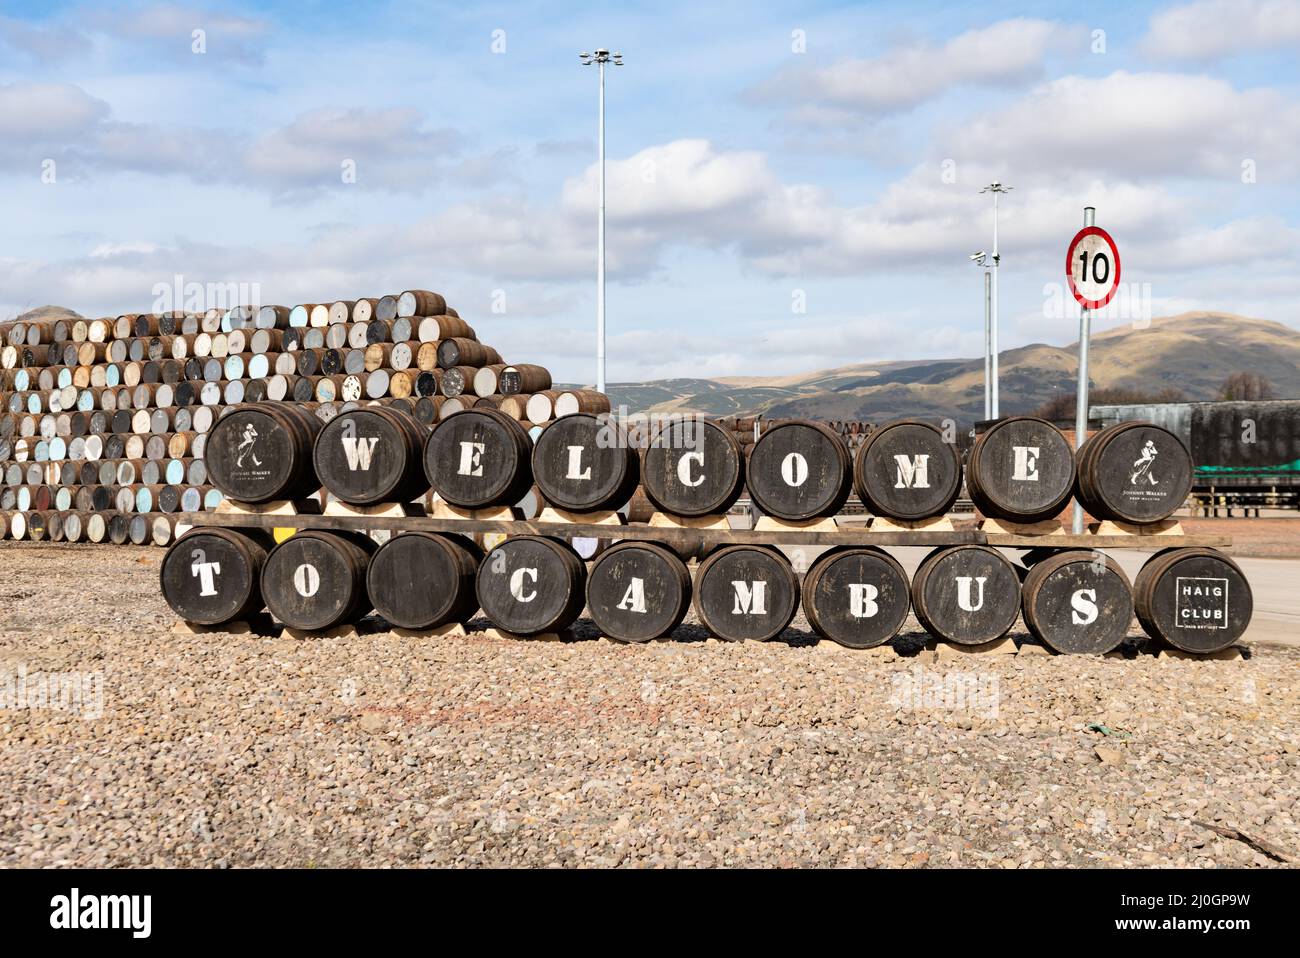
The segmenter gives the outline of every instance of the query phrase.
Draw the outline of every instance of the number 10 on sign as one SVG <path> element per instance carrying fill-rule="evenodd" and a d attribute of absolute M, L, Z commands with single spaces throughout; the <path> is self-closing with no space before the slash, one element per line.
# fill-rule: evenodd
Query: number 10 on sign
<path fill-rule="evenodd" d="M 1113 297 L 1118 287 L 1121 267 L 1117 246 L 1111 236 L 1101 227 L 1089 226 L 1078 231 L 1069 245 L 1066 262 L 1066 272 L 1072 294 L 1084 309 L 1095 310 L 1104 307 Z"/>

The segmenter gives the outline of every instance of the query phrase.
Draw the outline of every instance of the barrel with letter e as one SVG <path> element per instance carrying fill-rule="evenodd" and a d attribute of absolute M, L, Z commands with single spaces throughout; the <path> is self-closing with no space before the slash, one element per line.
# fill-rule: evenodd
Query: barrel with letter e
<path fill-rule="evenodd" d="M 966 482 L 969 495 L 981 514 L 988 518 L 1028 524 L 1052 519 L 1059 515 L 1071 498 L 1075 477 L 1074 453 L 1064 435 L 1048 421 L 1030 417 L 1010 417 L 999 421 L 977 438 L 969 453 L 966 470 Z"/>

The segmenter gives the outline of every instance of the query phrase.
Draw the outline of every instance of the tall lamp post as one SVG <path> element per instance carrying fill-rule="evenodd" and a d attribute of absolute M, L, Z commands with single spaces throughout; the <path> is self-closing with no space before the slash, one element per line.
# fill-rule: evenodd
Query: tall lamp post
<path fill-rule="evenodd" d="M 991 271 L 987 261 L 987 255 L 983 250 L 970 255 L 970 261 L 983 268 L 984 284 L 984 405 L 983 416 L 986 421 L 992 418 L 991 391 L 991 366 L 992 360 L 991 351 Z"/>
<path fill-rule="evenodd" d="M 604 393 L 606 386 L 605 325 L 605 141 L 605 67 L 609 62 L 622 67 L 622 53 L 598 49 L 593 53 L 583 52 L 579 55 L 583 65 L 597 64 L 599 71 L 599 182 L 597 292 L 597 390 Z"/>
<path fill-rule="evenodd" d="M 991 310 L 991 418 L 995 419 L 999 418 L 999 369 L 998 346 L 998 271 L 1000 260 L 998 241 L 998 202 L 1000 194 L 1008 192 L 1013 188 L 994 181 L 979 192 L 984 193 L 992 193 L 994 201 L 994 228 L 992 260 Z"/>

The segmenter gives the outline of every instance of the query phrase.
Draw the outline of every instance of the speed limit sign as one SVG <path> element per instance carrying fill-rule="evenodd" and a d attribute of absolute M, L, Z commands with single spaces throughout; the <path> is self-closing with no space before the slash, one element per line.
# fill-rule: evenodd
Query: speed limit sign
<path fill-rule="evenodd" d="M 1114 240 L 1103 228 L 1090 226 L 1080 230 L 1069 244 L 1065 269 L 1071 291 L 1078 302 L 1086 309 L 1100 309 L 1109 302 L 1117 290 L 1120 277 L 1120 257 Z"/>

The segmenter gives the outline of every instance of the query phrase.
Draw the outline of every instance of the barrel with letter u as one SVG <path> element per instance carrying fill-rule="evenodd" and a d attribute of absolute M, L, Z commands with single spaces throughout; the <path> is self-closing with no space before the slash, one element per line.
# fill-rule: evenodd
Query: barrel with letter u
<path fill-rule="evenodd" d="M 1133 618 L 1133 593 L 1128 577 L 1113 559 L 1097 551 L 1074 550 L 1046 555 L 1033 563 L 1024 579 L 1022 593 L 1022 613 L 1028 630 L 1046 646 L 1059 653 L 1102 654 L 1113 650 L 1123 642 Z"/>
<path fill-rule="evenodd" d="M 356 505 L 371 505 L 384 502 L 410 502 L 429 489 L 423 466 L 423 454 L 427 429 L 407 414 L 378 406 L 355 409 L 342 413 L 326 424 L 315 440 L 313 454 L 316 473 L 324 487 L 344 502 Z"/>
<path fill-rule="evenodd" d="M 410 532 L 393 537 L 379 549 L 370 560 L 366 577 L 368 593 L 376 611 L 394 626 L 411 629 L 425 629 L 449 623 L 469 621 L 478 607 L 475 589 L 478 568 L 483 558 L 483 551 L 469 539 L 455 534 Z"/>
<path fill-rule="evenodd" d="M 453 413 L 439 423 L 426 440 L 423 457 L 425 474 L 434 491 L 452 505 L 472 509 L 514 505 L 527 495 L 533 483 L 531 463 L 533 442 L 519 422 L 494 409 L 476 408 Z"/>
<path fill-rule="evenodd" d="M 532 455 L 533 477 L 546 501 L 562 509 L 580 512 L 616 509 L 631 498 L 639 482 L 639 458 L 621 426 L 608 416 L 586 413 L 577 413 L 551 423 L 538 437 Z"/>
<path fill-rule="evenodd" d="M 954 443 L 946 441 L 941 430 L 928 423 L 912 420 L 901 420 L 883 425 L 872 431 L 859 447 L 854 460 L 854 486 L 859 497 L 872 514 L 902 521 L 913 521 L 945 514 L 957 498 L 962 484 L 961 458 Z"/>
<path fill-rule="evenodd" d="M 1180 439 L 1170 431 L 1148 422 L 1124 422 L 1105 428 L 1088 439 L 1078 452 L 1076 494 L 1088 513 L 1099 519 L 1141 524 L 1157 522 L 1166 518 L 1183 505 L 1192 488 L 1194 469 L 1190 454 Z"/>
<path fill-rule="evenodd" d="M 911 591 L 912 606 L 920 622 L 931 635 L 938 639 L 961 645 L 981 645 L 1003 637 L 1013 626 L 1020 612 L 1021 582 L 1015 566 L 994 548 L 977 544 L 935 549 L 920 565 L 912 580 Z"/>
<path fill-rule="evenodd" d="M 1227 649 L 1244 634 L 1253 613 L 1253 595 L 1248 581 L 1237 563 L 1217 550 L 1203 547 L 1165 549 L 1147 561 L 1139 572 L 1134 584 L 1134 604 L 1138 620 L 1148 635 L 1185 652 L 1207 654 Z"/>
<path fill-rule="evenodd" d="M 258 530 L 233 530 L 217 527 L 206 527 L 191 531 L 173 543 L 164 556 L 160 568 L 160 583 L 164 598 L 176 614 L 186 621 L 203 625 L 219 625 L 242 618 L 263 608 L 260 583 L 261 572 L 274 542 L 269 534 Z"/>
<path fill-rule="evenodd" d="M 764 545 L 733 545 L 718 548 L 702 562 L 697 570 L 694 602 L 697 614 L 708 630 L 716 637 L 727 640 L 770 640 L 781 634 L 793 619 L 799 600 L 799 583 L 790 563 L 778 549 Z"/>
<path fill-rule="evenodd" d="M 726 512 L 739 496 L 744 486 L 744 456 L 732 432 L 712 422 L 700 419 L 686 419 L 671 422 L 657 432 L 641 455 L 642 483 L 648 498 L 663 512 L 690 518 Z"/>
<path fill-rule="evenodd" d="M 910 606 L 909 584 L 905 571 L 899 562 L 883 550 L 873 547 L 842 546 L 824 553 L 805 574 L 802 590 L 804 612 L 811 626 L 820 636 L 850 648 L 871 648 L 889 641 L 896 636 L 906 621 Z"/>
<path fill-rule="evenodd" d="M 476 590 L 479 605 L 494 625 L 510 633 L 527 636 L 560 631 L 571 625 L 581 613 L 585 602 L 586 567 L 574 550 L 566 542 L 546 536 L 519 536 L 506 539 L 489 552 L 479 567 Z"/>
<path fill-rule="evenodd" d="M 320 489 L 312 459 L 313 444 L 324 423 L 310 412 L 292 404 L 260 403 L 238 407 L 218 420 L 207 434 L 205 457 L 210 481 L 228 498 L 238 501 L 258 503 L 279 499 L 303 498 Z"/>
<path fill-rule="evenodd" d="M 750 450 L 746 471 L 748 487 L 754 502 L 764 514 L 788 521 L 803 521 L 836 514 L 847 500 L 851 487 L 851 461 L 847 446 L 839 435 L 821 423 L 809 421 L 788 421 L 776 424 L 763 433 Z"/>
<path fill-rule="evenodd" d="M 687 567 L 675 553 L 655 543 L 624 541 L 608 549 L 597 558 L 589 571 L 586 588 L 586 604 L 592 619 L 606 637 L 622 642 L 645 642 L 668 635 L 682 622 L 691 600 L 691 582 Z"/>
<path fill-rule="evenodd" d="M 977 438 L 970 451 L 966 471 L 967 490 L 974 503 L 984 517 L 1022 523 L 1044 521 L 1057 517 L 1071 498 L 1075 476 L 1075 455 L 1064 435 L 1048 421 L 1030 417 L 1010 417 L 999 421 Z"/>
<path fill-rule="evenodd" d="M 274 548 L 268 556 L 261 575 L 262 592 L 267 607 L 277 619 L 293 629 L 322 630 L 357 621 L 372 609 L 366 586 L 367 566 L 378 546 L 365 534 L 357 532 L 308 530 L 298 532 Z"/>

